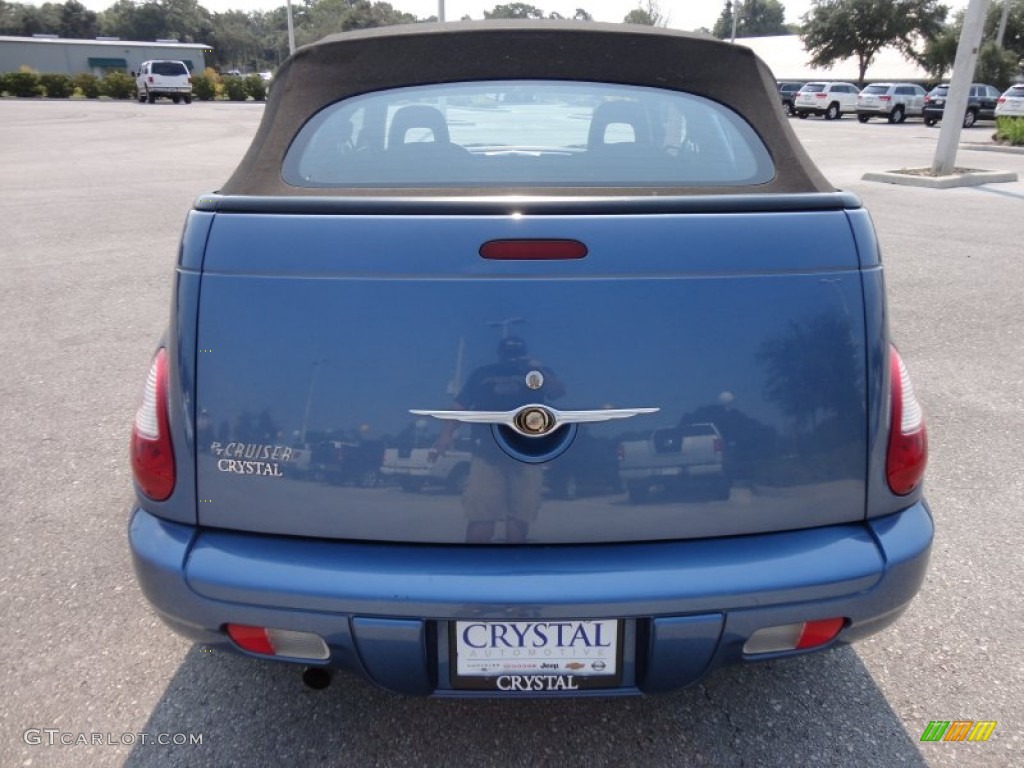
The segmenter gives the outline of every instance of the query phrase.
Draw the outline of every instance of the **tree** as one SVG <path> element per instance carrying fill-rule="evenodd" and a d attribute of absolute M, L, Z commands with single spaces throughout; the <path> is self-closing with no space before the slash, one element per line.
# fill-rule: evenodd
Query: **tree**
<path fill-rule="evenodd" d="M 37 33 L 52 34 L 59 34 L 61 29 L 61 20 L 60 13 L 62 6 L 50 3 L 46 3 L 38 7 L 31 5 L 15 3 L 3 3 L 0 7 L 0 35 L 30 36 Z"/>
<path fill-rule="evenodd" d="M 828 68 L 841 59 L 857 57 L 859 70 L 859 81 L 863 83 L 868 68 L 880 50 L 890 46 L 896 48 L 907 58 L 922 64 L 924 60 L 923 54 L 916 49 L 918 39 L 930 40 L 942 31 L 948 8 L 937 4 L 937 0 L 815 0 L 811 10 L 803 17 L 805 24 L 802 38 L 805 47 L 812 55 L 810 65 Z"/>
<path fill-rule="evenodd" d="M 736 37 L 752 37 L 790 34 L 785 23 L 785 7 L 777 0 L 745 0 L 734 9 L 737 14 Z M 734 5 L 730 0 L 726 0 L 725 6 L 713 30 L 713 34 L 721 39 L 731 38 Z"/>
<path fill-rule="evenodd" d="M 390 3 L 384 2 L 371 3 L 367 0 L 310 0 L 301 19 L 295 17 L 295 32 L 297 46 L 306 45 L 329 35 L 344 31 L 415 22 L 416 16 L 396 10 Z"/>
<path fill-rule="evenodd" d="M 666 27 L 668 23 L 669 18 L 661 13 L 659 3 L 655 0 L 646 0 L 645 4 L 630 11 L 625 17 L 623 21 L 625 23 L 661 27 Z"/>
<path fill-rule="evenodd" d="M 572 17 L 567 17 L 571 20 L 580 21 L 593 21 L 592 15 L 584 9 L 578 7 Z M 562 20 L 568 18 L 554 11 L 549 14 L 548 18 Z"/>
<path fill-rule="evenodd" d="M 983 39 L 974 76 L 974 81 L 990 83 L 1002 89 L 1008 86 L 1014 76 L 1021 73 L 1024 62 L 1024 0 L 1009 0 L 1009 10 L 1002 51 L 995 43 L 1004 3 L 993 3 L 989 9 L 984 28 Z M 952 68 L 964 18 L 962 10 L 936 37 L 928 42 L 924 54 L 925 65 L 931 75 L 937 79 L 945 77 Z"/>
<path fill-rule="evenodd" d="M 213 48 L 215 53 L 213 59 L 221 70 L 232 68 L 245 69 L 263 68 L 264 43 L 257 34 L 257 28 L 249 14 L 242 11 L 226 11 L 228 12 L 215 14 L 212 21 L 213 29 L 211 38 L 207 41 Z"/>
<path fill-rule="evenodd" d="M 725 4 L 721 13 L 712 30 L 712 34 L 719 39 L 731 39 L 733 19 L 733 4 L 730 0 L 726 0 Z M 738 22 L 737 24 L 737 35 L 738 33 Z"/>
<path fill-rule="evenodd" d="M 519 2 L 495 6 L 491 11 L 484 11 L 484 19 L 543 19 L 545 16 L 544 11 L 534 6 Z"/>
<path fill-rule="evenodd" d="M 99 33 L 99 25 L 97 13 L 88 9 L 76 0 L 67 0 L 59 9 L 60 28 L 59 33 L 61 37 L 84 39 L 95 38 Z"/>

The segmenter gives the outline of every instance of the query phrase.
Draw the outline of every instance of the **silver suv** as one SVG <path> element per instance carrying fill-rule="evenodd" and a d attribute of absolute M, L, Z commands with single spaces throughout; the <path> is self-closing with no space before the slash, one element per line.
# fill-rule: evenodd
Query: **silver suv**
<path fill-rule="evenodd" d="M 845 113 L 853 113 L 856 109 L 856 104 L 859 91 L 855 85 L 844 82 L 827 82 L 820 81 L 808 83 L 801 88 L 794 100 L 794 108 L 798 117 L 802 119 L 811 114 L 823 116 L 828 120 L 838 119 Z"/>
<path fill-rule="evenodd" d="M 909 116 L 919 117 L 923 115 L 924 100 L 927 93 L 923 87 L 908 83 L 878 83 L 866 86 L 860 93 L 856 105 L 858 120 L 862 123 L 867 123 L 871 117 L 886 117 L 891 124 L 902 123 Z"/>

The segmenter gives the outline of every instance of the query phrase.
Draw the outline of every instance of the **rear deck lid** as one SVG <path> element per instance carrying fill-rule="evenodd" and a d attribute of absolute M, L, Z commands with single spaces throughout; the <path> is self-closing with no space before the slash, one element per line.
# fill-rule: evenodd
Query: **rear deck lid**
<path fill-rule="evenodd" d="M 558 543 L 680 539 L 807 527 L 863 519 L 867 440 L 863 299 L 856 254 L 842 210 L 801 213 L 765 213 L 592 216 L 462 216 L 218 214 L 210 234 L 199 312 L 197 473 L 201 524 L 235 529 L 358 540 L 452 543 L 473 540 Z M 585 259 L 500 262 L 480 257 L 480 246 L 495 239 L 570 239 L 587 244 Z M 571 421 L 540 438 L 523 437 L 492 414 L 513 414 L 531 404 L 552 412 L 596 414 L 596 419 Z M 448 412 L 491 412 L 483 421 L 448 419 Z M 603 419 L 603 412 L 633 411 L 633 416 Z"/>

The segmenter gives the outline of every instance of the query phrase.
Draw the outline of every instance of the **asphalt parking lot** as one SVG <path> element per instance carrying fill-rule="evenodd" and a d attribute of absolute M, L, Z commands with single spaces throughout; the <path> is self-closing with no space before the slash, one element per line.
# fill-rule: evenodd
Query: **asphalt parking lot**
<path fill-rule="evenodd" d="M 1020 227 L 1024 182 L 940 191 L 861 182 L 864 171 L 929 166 L 939 132 L 920 123 L 789 121 L 832 183 L 859 194 L 874 217 L 886 264 L 892 327 L 927 413 L 932 455 L 927 486 L 937 528 L 932 564 L 922 592 L 898 625 L 853 647 L 793 660 L 727 669 L 680 693 L 641 699 L 458 702 L 399 698 L 344 675 L 323 693 L 306 690 L 294 669 L 211 652 L 175 636 L 153 615 L 135 585 L 125 535 L 131 492 L 126 440 L 149 357 L 167 319 L 171 272 L 184 215 L 196 195 L 218 188 L 242 156 L 263 112 L 262 105 L 27 101 L 0 99 L 0 523 L 0 766 L 204 766 L 293 764 L 363 766 L 733 766 L 1016 766 L 1024 764 L 1024 525 L 1024 320 L 1020 299 L 1024 276 Z M 987 743 L 922 743 L 919 738 L 931 720 L 985 720 L 999 723 Z M 960 149 L 958 166 L 1024 173 L 1024 155 Z M 967 143 L 984 144 L 993 125 L 981 124 L 963 134 Z"/>

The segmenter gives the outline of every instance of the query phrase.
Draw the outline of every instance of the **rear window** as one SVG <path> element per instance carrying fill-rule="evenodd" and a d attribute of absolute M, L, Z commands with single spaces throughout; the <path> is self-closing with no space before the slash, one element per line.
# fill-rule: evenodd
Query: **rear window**
<path fill-rule="evenodd" d="M 947 95 L 949 90 L 948 86 L 939 86 L 934 88 L 930 94 L 930 95 L 943 97 Z"/>
<path fill-rule="evenodd" d="M 185 66 L 182 62 L 170 61 L 164 61 L 160 62 L 154 62 L 151 67 L 151 74 L 165 76 L 178 76 L 183 75 L 187 76 L 188 72 Z"/>
<path fill-rule="evenodd" d="M 401 88 L 357 96 L 326 107 L 302 127 L 284 158 L 283 179 L 297 187 L 632 186 L 742 186 L 769 182 L 775 174 L 769 154 L 755 131 L 733 111 L 708 99 L 684 93 L 653 88 L 581 82 L 549 81 L 487 81 Z"/>
<path fill-rule="evenodd" d="M 826 83 L 810 83 L 803 86 L 800 90 L 803 92 L 810 92 L 814 93 L 823 92 L 826 90 Z"/>
<path fill-rule="evenodd" d="M 1024 85 L 1017 86 L 1013 86 L 1006 91 L 1005 95 L 1008 97 L 1019 98 L 1024 97 Z"/>
<path fill-rule="evenodd" d="M 869 85 L 863 89 L 862 94 L 884 94 L 888 92 L 889 88 L 888 86 L 876 85 Z"/>

